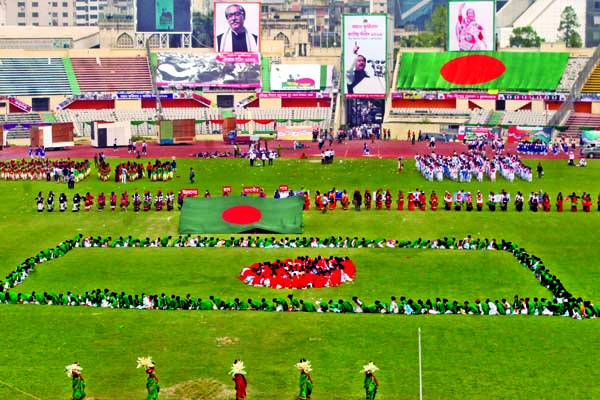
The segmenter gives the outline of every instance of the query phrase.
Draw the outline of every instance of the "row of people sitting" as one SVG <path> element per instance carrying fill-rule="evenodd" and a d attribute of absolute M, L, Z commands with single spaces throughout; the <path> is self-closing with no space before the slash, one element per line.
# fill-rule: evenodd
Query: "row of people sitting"
<path fill-rule="evenodd" d="M 116 211 L 118 206 L 122 212 L 127 212 L 131 205 L 134 212 L 155 210 L 161 212 L 164 208 L 168 211 L 173 211 L 176 204 L 179 211 L 183 206 L 184 200 L 183 191 L 179 192 L 176 199 L 172 189 L 164 193 L 159 189 L 154 197 L 147 189 L 142 196 L 136 188 L 132 196 L 126 190 L 118 197 L 114 190 L 108 197 L 102 192 L 95 197 L 89 191 L 82 197 L 78 192 L 73 195 L 71 203 L 71 212 L 79 212 L 83 203 L 84 211 L 91 211 L 95 204 L 97 211 L 101 212 L 107 209 L 107 200 L 110 211 Z M 37 211 L 41 213 L 45 210 L 48 212 L 53 212 L 55 208 L 55 194 L 51 190 L 46 198 L 40 191 L 35 199 Z M 61 193 L 58 197 L 58 211 L 63 212 L 68 211 L 68 199 L 66 193 Z"/>
<path fill-rule="evenodd" d="M 439 298 L 426 300 L 392 296 L 389 301 L 376 300 L 368 305 L 354 295 L 351 302 L 343 299 L 313 302 L 301 299 L 291 294 L 286 297 L 243 299 L 224 300 L 212 295 L 207 298 L 193 297 L 189 293 L 184 296 L 160 294 L 130 294 L 115 291 L 95 289 L 82 294 L 45 292 L 20 293 L 9 291 L 0 294 L 0 304 L 30 304 L 60 306 L 76 306 L 129 309 L 228 311 L 308 312 L 331 313 L 355 313 L 418 315 L 428 314 L 503 315 L 557 316 L 569 317 L 575 319 L 600 317 L 600 306 L 581 298 L 573 298 L 562 301 L 556 299 L 520 297 L 516 295 L 512 302 L 504 298 L 500 300 L 487 299 L 483 301 L 476 299 L 472 303 L 467 300 L 462 302 Z"/>

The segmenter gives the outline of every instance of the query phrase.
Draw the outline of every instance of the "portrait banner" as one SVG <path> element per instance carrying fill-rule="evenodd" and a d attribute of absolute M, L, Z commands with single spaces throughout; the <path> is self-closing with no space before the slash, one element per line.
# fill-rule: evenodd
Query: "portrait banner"
<path fill-rule="evenodd" d="M 202 54 L 180 53 L 162 53 L 157 53 L 157 73 L 156 84 L 160 87 L 192 88 L 201 87 L 234 88 L 261 88 L 261 72 L 260 55 L 252 53 L 222 54 L 210 53 Z"/>
<path fill-rule="evenodd" d="M 495 51 L 495 1 L 483 1 L 475 0 L 473 1 L 450 1 L 448 4 L 448 51 Z"/>
<path fill-rule="evenodd" d="M 261 3 L 243 2 L 239 3 L 231 2 L 214 2 L 214 35 L 215 52 L 221 53 L 242 52 L 256 53 L 260 52 L 260 36 L 261 28 L 260 21 Z"/>
<path fill-rule="evenodd" d="M 375 98 L 385 98 L 386 94 L 388 69 L 387 50 L 387 16 L 380 14 L 372 15 L 343 15 L 343 27 L 342 46 L 343 92 L 346 98 L 360 98 L 364 97 Z"/>

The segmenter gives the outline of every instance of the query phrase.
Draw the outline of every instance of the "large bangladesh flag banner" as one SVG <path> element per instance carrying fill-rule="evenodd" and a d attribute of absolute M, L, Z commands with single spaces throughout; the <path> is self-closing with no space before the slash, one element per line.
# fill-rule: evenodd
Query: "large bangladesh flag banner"
<path fill-rule="evenodd" d="M 210 234 L 241 233 L 258 231 L 263 232 L 282 233 L 302 233 L 302 217 L 304 200 L 304 196 L 295 196 L 279 199 L 238 196 L 238 197 L 192 198 L 186 198 L 180 216 L 180 226 L 179 230 L 181 234 L 196 234 L 203 233 Z"/>
<path fill-rule="evenodd" d="M 456 52 L 417 53 L 410 52 L 402 54 L 397 83 L 397 89 L 479 89 L 529 91 L 535 90 L 546 91 L 555 91 L 567 65 L 569 54 L 556 52 L 547 53 L 537 52 L 488 52 L 484 53 Z"/>

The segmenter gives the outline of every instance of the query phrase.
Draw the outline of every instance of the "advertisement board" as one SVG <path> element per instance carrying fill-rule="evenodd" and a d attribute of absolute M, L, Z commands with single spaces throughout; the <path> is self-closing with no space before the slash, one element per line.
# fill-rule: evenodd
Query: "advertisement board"
<path fill-rule="evenodd" d="M 180 53 L 162 53 L 157 53 L 157 70 L 156 85 L 162 87 L 190 88 L 201 87 L 234 88 L 261 88 L 261 72 L 260 55 L 253 53 L 234 53 L 222 54 L 210 53 L 202 54 Z"/>
<path fill-rule="evenodd" d="M 190 33 L 192 30 L 192 0 L 135 0 L 135 26 L 137 32 L 158 33 Z"/>
<path fill-rule="evenodd" d="M 367 15 L 343 15 L 342 49 L 343 91 L 346 98 L 385 98 L 386 94 L 388 69 L 387 48 L 387 16 L 382 14 L 371 14 Z"/>
<path fill-rule="evenodd" d="M 552 132 L 552 128 L 546 127 L 536 127 L 510 126 L 508 129 L 508 137 L 507 139 L 508 143 L 516 143 L 522 141 L 535 141 L 539 140 L 543 143 L 549 144 L 551 141 Z"/>
<path fill-rule="evenodd" d="M 502 132 L 502 128 L 498 127 L 472 126 L 464 126 L 460 125 L 459 128 L 457 138 L 459 140 L 471 141 L 493 139 L 497 136 L 501 136 Z"/>
<path fill-rule="evenodd" d="M 307 91 L 320 89 L 321 71 L 321 65 L 317 64 L 281 64 L 277 65 L 272 65 L 270 75 L 271 90 L 276 91 Z"/>
<path fill-rule="evenodd" d="M 449 1 L 448 6 L 448 51 L 495 51 L 495 1 L 476 1 Z"/>
<path fill-rule="evenodd" d="M 582 130 L 582 140 L 584 144 L 588 144 L 593 143 L 597 145 L 600 144 L 600 130 Z"/>
<path fill-rule="evenodd" d="M 246 52 L 255 53 L 260 52 L 260 19 L 261 3 L 257 3 L 245 2 L 241 3 L 229 2 L 214 2 L 214 37 L 215 51 L 220 53 L 241 52 Z"/>

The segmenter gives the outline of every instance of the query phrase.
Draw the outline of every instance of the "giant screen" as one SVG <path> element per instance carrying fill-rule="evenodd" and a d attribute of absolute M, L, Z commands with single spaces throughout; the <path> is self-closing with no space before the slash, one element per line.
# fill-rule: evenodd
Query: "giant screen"
<path fill-rule="evenodd" d="M 136 31 L 144 33 L 146 32 L 151 33 L 155 32 L 168 33 L 190 33 L 192 30 L 191 18 L 192 14 L 191 9 L 191 0 L 136 0 Z"/>

